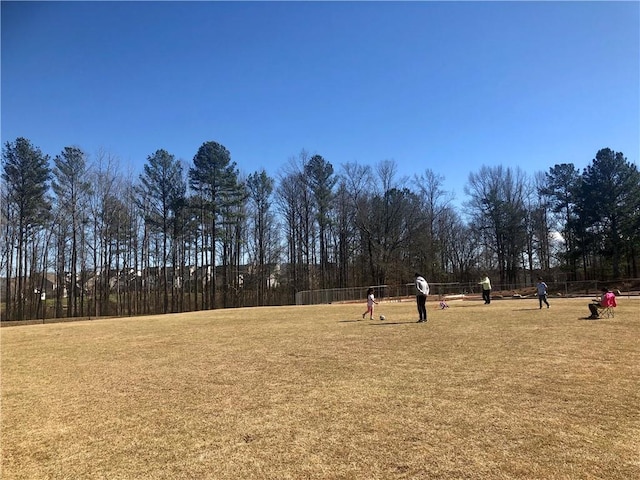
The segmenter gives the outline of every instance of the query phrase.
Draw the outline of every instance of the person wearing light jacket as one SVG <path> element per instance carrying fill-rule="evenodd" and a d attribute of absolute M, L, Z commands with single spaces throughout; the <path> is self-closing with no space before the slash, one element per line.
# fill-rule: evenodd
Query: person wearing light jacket
<path fill-rule="evenodd" d="M 491 300 L 491 285 L 490 280 L 486 274 L 484 277 L 479 283 L 482 287 L 482 296 L 485 303 L 486 304 L 490 304 Z"/>
<path fill-rule="evenodd" d="M 539 301 L 539 308 L 542 309 L 542 307 L 543 301 L 546 305 L 548 309 L 550 307 L 549 303 L 547 299 L 547 288 L 548 288 L 547 284 L 543 281 L 542 277 L 538 277 L 537 292 L 538 297 Z"/>
<path fill-rule="evenodd" d="M 427 296 L 429 293 L 429 286 L 427 282 L 421 274 L 415 272 L 415 280 L 416 292 L 417 306 L 419 317 L 418 323 L 422 323 L 427 321 L 427 315 L 426 304 Z"/>

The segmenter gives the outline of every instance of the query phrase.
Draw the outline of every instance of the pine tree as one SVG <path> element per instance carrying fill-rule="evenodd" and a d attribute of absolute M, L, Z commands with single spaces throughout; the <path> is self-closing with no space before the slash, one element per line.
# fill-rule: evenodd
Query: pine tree
<path fill-rule="evenodd" d="M 16 288 L 12 293 L 7 286 L 7 318 L 24 319 L 26 301 L 32 297 L 32 293 L 27 290 L 27 276 L 29 272 L 29 263 L 32 258 L 29 241 L 35 231 L 42 227 L 49 215 L 50 203 L 46 195 L 51 174 L 48 164 L 49 157 L 45 155 L 27 139 L 21 137 L 12 142 L 7 142 L 3 149 L 3 167 L 2 178 L 5 183 L 6 193 L 6 215 L 14 229 L 7 237 L 8 241 L 15 242 L 16 252 L 15 256 L 16 266 L 14 271 L 11 261 L 7 261 L 7 285 L 11 283 L 10 278 L 16 278 Z"/>

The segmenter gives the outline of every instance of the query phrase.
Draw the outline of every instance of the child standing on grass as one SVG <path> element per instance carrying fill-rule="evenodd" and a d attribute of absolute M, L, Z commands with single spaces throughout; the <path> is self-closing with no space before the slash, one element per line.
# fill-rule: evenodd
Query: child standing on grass
<path fill-rule="evenodd" d="M 373 320 L 374 310 L 374 304 L 375 304 L 379 303 L 375 301 L 373 288 L 369 288 L 367 291 L 367 311 L 362 314 L 362 316 L 363 320 L 368 312 L 370 315 L 370 319 Z"/>
<path fill-rule="evenodd" d="M 546 284 L 541 277 L 538 277 L 537 291 L 539 302 L 539 308 L 542 309 L 542 307 L 543 301 L 546 305 L 548 309 L 549 308 L 549 304 L 547 300 L 547 286 Z"/>

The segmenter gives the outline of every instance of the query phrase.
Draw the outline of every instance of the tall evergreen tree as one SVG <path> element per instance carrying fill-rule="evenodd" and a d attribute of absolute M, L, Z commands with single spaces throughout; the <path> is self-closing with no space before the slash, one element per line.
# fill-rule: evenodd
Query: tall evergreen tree
<path fill-rule="evenodd" d="M 233 171 L 234 180 L 223 196 L 220 222 L 221 228 L 220 242 L 221 246 L 221 256 L 223 307 L 239 306 L 240 298 L 239 292 L 240 274 L 240 264 L 243 253 L 247 212 L 244 204 L 247 199 L 246 185 L 238 180 L 238 172 Z"/>
<path fill-rule="evenodd" d="M 207 248 L 209 253 L 208 261 L 203 261 L 201 266 L 211 268 L 205 279 L 205 285 L 208 289 L 205 306 L 216 307 L 216 243 L 220 234 L 220 228 L 223 214 L 231 202 L 238 202 L 238 173 L 228 150 L 222 145 L 216 142 L 210 141 L 202 144 L 193 160 L 194 165 L 189 171 L 189 178 L 191 186 L 201 200 L 200 217 L 202 237 L 201 247 L 204 255 Z"/>
<path fill-rule="evenodd" d="M 68 269 L 69 275 L 67 303 L 67 317 L 79 316 L 78 307 L 79 288 L 77 279 L 78 271 L 78 259 L 79 251 L 78 240 L 84 236 L 81 231 L 85 224 L 87 199 L 91 186 L 87 179 L 88 175 L 85 154 L 79 147 L 65 147 L 61 153 L 54 158 L 52 189 L 55 194 L 57 209 L 61 218 L 65 218 L 69 228 L 70 242 L 70 251 Z M 64 279 L 66 262 L 62 261 L 58 278 Z M 61 238 L 59 242 L 63 251 L 58 253 L 64 258 L 64 245 L 66 245 L 66 238 Z"/>
<path fill-rule="evenodd" d="M 27 139 L 20 137 L 13 142 L 6 142 L 2 151 L 3 165 L 2 178 L 5 183 L 6 193 L 6 217 L 11 221 L 14 231 L 7 235 L 7 240 L 13 243 L 15 238 L 15 269 L 13 265 L 13 255 L 9 253 L 6 279 L 17 277 L 17 284 L 14 292 L 6 291 L 7 318 L 23 320 L 26 302 L 34 296 L 27 287 L 28 266 L 33 252 L 29 251 L 29 239 L 43 224 L 49 215 L 50 203 L 47 194 L 51 173 L 48 163 L 49 157 L 45 155 Z"/>
<path fill-rule="evenodd" d="M 332 164 L 328 162 L 320 155 L 314 155 L 304 167 L 305 177 L 315 204 L 316 221 L 318 226 L 319 250 L 320 278 L 320 288 L 327 288 L 328 252 L 327 247 L 329 243 L 328 236 L 331 218 L 330 213 L 332 208 L 333 192 L 334 187 L 337 181 Z"/>
<path fill-rule="evenodd" d="M 540 194 L 549 199 L 551 210 L 555 217 L 557 226 L 562 236 L 564 243 L 563 263 L 565 264 L 569 279 L 577 279 L 576 238 L 580 233 L 571 227 L 577 224 L 577 213 L 576 206 L 580 177 L 580 173 L 572 163 L 555 164 L 545 175 L 545 180 L 540 187 Z"/>
<path fill-rule="evenodd" d="M 269 280 L 271 272 L 269 264 L 274 257 L 270 252 L 274 252 L 278 245 L 273 245 L 275 222 L 271 207 L 272 197 L 274 190 L 274 181 L 264 170 L 248 175 L 247 182 L 250 207 L 251 238 L 250 243 L 253 247 L 248 256 L 253 259 L 256 271 L 256 297 L 258 305 L 264 305 L 266 301 L 266 293 L 269 287 Z"/>
<path fill-rule="evenodd" d="M 348 189 L 346 180 L 343 175 L 339 181 L 336 192 L 335 199 L 335 205 L 333 221 L 335 225 L 334 238 L 334 249 L 336 253 L 337 273 L 337 280 L 336 287 L 343 288 L 349 286 L 350 282 L 356 280 L 354 268 L 356 264 L 355 252 L 357 251 L 357 228 L 353 221 L 355 217 L 356 213 L 355 207 Z"/>
<path fill-rule="evenodd" d="M 580 194 L 584 207 L 584 213 L 588 231 L 594 240 L 592 246 L 598 256 L 603 256 L 610 268 L 614 278 L 620 278 L 620 261 L 624 254 L 630 251 L 637 240 L 637 224 L 634 225 L 640 200 L 640 174 L 636 166 L 628 161 L 621 152 L 615 152 L 607 147 L 598 151 L 591 164 L 583 171 Z M 601 270 L 596 275 L 604 276 L 608 272 Z"/>
<path fill-rule="evenodd" d="M 162 273 L 163 297 L 163 312 L 167 313 L 169 309 L 169 286 L 175 284 L 176 271 L 175 258 L 170 261 L 169 254 L 171 246 L 175 252 L 177 239 L 176 224 L 179 213 L 185 204 L 186 186 L 183 176 L 182 166 L 173 155 L 161 149 L 147 157 L 147 162 L 144 166 L 144 173 L 140 175 L 140 182 L 139 191 L 146 200 L 145 205 L 145 220 L 149 225 L 152 231 L 158 232 L 161 236 L 162 248 L 162 256 L 160 268 Z M 170 280 L 169 273 L 169 263 L 173 267 Z M 175 300 L 174 295 L 170 297 Z"/>

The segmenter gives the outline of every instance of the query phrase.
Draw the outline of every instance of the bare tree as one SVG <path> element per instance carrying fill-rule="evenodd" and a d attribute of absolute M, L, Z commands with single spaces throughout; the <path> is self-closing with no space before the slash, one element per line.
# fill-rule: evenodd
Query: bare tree
<path fill-rule="evenodd" d="M 102 150 L 97 153 L 90 177 L 93 187 L 89 196 L 90 238 L 90 254 L 92 266 L 92 277 L 89 283 L 93 303 L 92 307 L 93 315 L 97 316 L 110 314 L 110 298 L 112 271 L 114 267 L 112 263 L 117 227 L 122 218 L 125 205 L 123 201 L 126 190 L 123 177 L 119 172 L 118 158 L 106 151 Z"/>
<path fill-rule="evenodd" d="M 295 296 L 295 291 L 312 289 L 311 272 L 310 266 L 314 264 L 313 252 L 314 248 L 313 213 L 311 195 L 304 177 L 304 166 L 308 161 L 309 157 L 306 151 L 302 150 L 298 156 L 290 158 L 288 164 L 281 173 L 279 179 L 279 184 L 276 190 L 276 202 L 284 223 L 289 272 L 287 272 L 285 282 L 288 288 L 290 302 Z"/>
<path fill-rule="evenodd" d="M 507 286 L 516 286 L 518 282 L 518 273 L 521 263 L 521 257 L 526 248 L 527 234 L 525 221 L 526 215 L 527 182 L 524 173 L 517 167 L 515 171 L 508 167 L 489 167 L 483 166 L 478 173 L 471 173 L 464 191 L 471 197 L 467 205 L 471 216 L 473 225 L 484 240 L 487 252 L 495 256 L 500 276 L 500 284 Z"/>
<path fill-rule="evenodd" d="M 410 246 L 415 232 L 419 231 L 421 222 L 418 197 L 405 186 L 406 178 L 396 179 L 397 168 L 393 161 L 385 160 L 376 165 L 377 177 L 373 177 L 372 193 L 365 195 L 357 203 L 356 223 L 361 232 L 362 250 L 368 270 L 369 281 L 379 285 L 388 282 L 401 282 L 408 277 L 415 259 L 410 257 Z"/>
<path fill-rule="evenodd" d="M 529 224 L 529 243 L 528 248 L 529 264 L 529 268 L 532 272 L 536 267 L 548 272 L 551 268 L 552 252 L 552 231 L 551 220 L 549 215 L 550 207 L 550 199 L 544 192 L 545 178 L 544 173 L 540 172 L 534 175 L 533 181 L 533 185 L 527 207 Z M 533 282 L 533 278 L 529 280 Z"/>
<path fill-rule="evenodd" d="M 444 243 L 439 231 L 441 225 L 440 220 L 447 210 L 453 195 L 443 189 L 444 177 L 435 173 L 430 169 L 426 169 L 424 173 L 414 177 L 420 199 L 419 211 L 422 218 L 420 225 L 424 228 L 415 236 L 414 247 L 416 251 L 416 255 L 419 260 L 420 270 L 434 280 L 445 275 L 445 268 L 441 261 Z"/>
<path fill-rule="evenodd" d="M 341 175 L 338 185 L 335 197 L 335 206 L 332 223 L 334 227 L 332 233 L 337 269 L 336 287 L 343 288 L 349 286 L 351 280 L 357 280 L 356 272 L 355 268 L 357 264 L 356 252 L 359 251 L 357 239 L 357 234 L 358 230 L 353 221 L 356 215 L 355 205 L 348 189 L 345 177 Z"/>
<path fill-rule="evenodd" d="M 439 218 L 439 228 L 438 226 L 439 237 L 442 241 L 443 255 L 443 264 L 446 271 L 451 273 L 450 281 L 459 282 L 468 282 L 476 272 L 474 271 L 477 267 L 478 261 L 478 256 L 480 251 L 479 244 L 478 233 L 463 221 L 457 211 L 451 207 L 447 207 L 442 212 Z"/>

